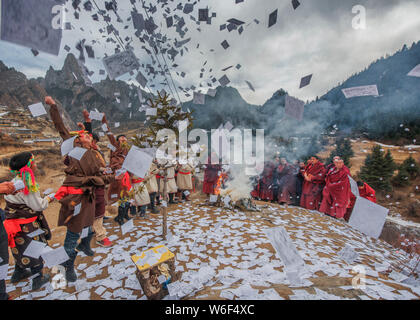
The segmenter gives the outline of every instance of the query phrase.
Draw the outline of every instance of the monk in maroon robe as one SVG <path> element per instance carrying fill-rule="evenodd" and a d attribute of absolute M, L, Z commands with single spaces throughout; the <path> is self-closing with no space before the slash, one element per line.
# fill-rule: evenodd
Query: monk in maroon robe
<path fill-rule="evenodd" d="M 287 162 L 286 158 L 282 158 L 280 166 L 277 169 L 279 181 L 278 201 L 281 205 L 283 203 L 287 205 L 291 204 L 296 193 L 296 175 L 297 173 L 295 167 Z"/>
<path fill-rule="evenodd" d="M 304 181 L 302 189 L 301 201 L 300 205 L 304 208 L 311 210 L 318 210 L 321 200 L 323 187 L 325 183 L 325 178 L 326 170 L 323 164 L 319 160 L 315 155 L 308 160 L 308 164 L 305 168 L 303 175 L 305 180 Z"/>
<path fill-rule="evenodd" d="M 326 184 L 323 191 L 323 199 L 319 211 L 339 219 L 343 219 L 350 201 L 350 197 L 351 191 L 349 178 L 350 170 L 344 165 L 344 161 L 340 159 L 341 160 L 336 161 L 336 164 L 334 168 L 330 169 L 326 176 Z"/>
<path fill-rule="evenodd" d="M 203 189 L 203 193 L 207 194 L 208 195 L 215 195 L 216 193 L 217 184 L 221 173 L 222 167 L 220 164 L 212 164 L 211 161 L 211 157 L 208 158 L 208 163 L 204 171 Z M 213 157 L 215 157 L 214 155 L 213 153 Z"/>
<path fill-rule="evenodd" d="M 273 186 L 273 175 L 276 168 L 273 163 L 269 162 L 268 161 L 265 165 L 259 185 L 259 198 L 262 200 L 268 201 L 272 201 L 274 199 Z"/>

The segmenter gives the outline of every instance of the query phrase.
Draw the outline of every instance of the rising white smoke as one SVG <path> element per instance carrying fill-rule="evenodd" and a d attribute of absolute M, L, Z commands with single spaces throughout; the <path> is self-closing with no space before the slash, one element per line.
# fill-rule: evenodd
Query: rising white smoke
<path fill-rule="evenodd" d="M 247 199 L 251 197 L 250 194 L 253 190 L 253 186 L 249 175 L 246 174 L 246 169 L 245 165 L 231 165 L 228 173 L 229 179 L 225 184 L 225 189 L 221 189 L 220 195 L 223 197 L 229 196 L 232 202 L 238 201 L 242 199 Z"/>

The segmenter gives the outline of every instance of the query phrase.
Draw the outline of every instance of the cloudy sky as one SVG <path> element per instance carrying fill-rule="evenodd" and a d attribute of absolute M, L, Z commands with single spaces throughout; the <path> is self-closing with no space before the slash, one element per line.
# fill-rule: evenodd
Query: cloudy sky
<path fill-rule="evenodd" d="M 195 5 L 192 13 L 186 15 L 180 10 L 172 11 L 169 15 L 183 16 L 188 30 L 183 39 L 173 28 L 167 29 L 163 10 L 167 7 L 174 9 L 180 2 L 188 4 L 188 0 L 169 1 L 164 8 L 155 0 L 146 2 L 157 6 L 157 12 L 153 14 L 154 21 L 159 27 L 156 31 L 168 36 L 172 41 L 191 38 L 182 57 L 179 53 L 174 62 L 165 57 L 169 65 L 176 63 L 178 67 L 170 69 L 176 85 L 186 88 L 194 85 L 205 93 L 211 75 L 218 79 L 226 74 L 231 81 L 231 85 L 237 88 L 246 101 L 253 104 L 263 104 L 278 89 L 283 88 L 293 95 L 304 100 L 310 100 L 323 94 L 353 74 L 362 70 L 372 62 L 387 54 L 392 54 L 404 45 L 419 41 L 420 19 L 420 2 L 416 0 L 300 0 L 301 5 L 294 11 L 289 0 L 245 0 L 237 5 L 234 0 L 202 0 Z M 94 8 L 92 12 L 81 11 L 79 20 L 74 19 L 71 1 L 66 4 L 69 10 L 65 20 L 72 23 L 73 29 L 63 31 L 60 54 L 56 56 L 42 52 L 35 58 L 30 49 L 0 40 L 0 60 L 31 77 L 44 76 L 49 67 L 60 70 L 67 54 L 63 47 L 67 44 L 72 48 L 71 52 L 78 56 L 75 46 L 78 40 L 86 39 L 86 45 L 94 41 L 95 59 L 86 58 L 86 66 L 96 73 L 90 78 L 95 82 L 105 78 L 97 73 L 103 68 L 102 59 L 105 54 L 112 55 L 116 45 L 108 42 L 98 30 L 107 27 L 101 16 L 99 22 L 93 21 L 90 16 L 98 11 Z M 131 36 L 135 54 L 141 63 L 150 63 L 151 59 L 136 36 L 132 23 L 128 20 L 132 7 L 130 0 L 118 0 L 118 13 L 124 22 L 119 24 L 114 13 L 109 14 L 122 39 Z M 354 29 L 351 25 L 357 14 L 351 11 L 355 5 L 362 5 L 366 10 L 366 29 Z M 207 7 L 217 15 L 210 25 L 202 22 L 199 26 L 189 16 L 198 17 L 198 9 Z M 218 30 L 231 17 L 245 22 L 242 35 L 236 31 Z M 300 78 L 313 73 L 312 83 L 307 87 L 299 90 Z M 268 29 L 268 16 L 278 8 L 278 22 Z M 138 84 L 133 77 L 126 75 L 118 79 Z M 136 0 L 136 6 L 139 13 L 145 14 L 140 4 L 142 0 Z M 223 73 L 224 68 L 241 64 L 242 68 L 238 70 L 234 67 Z M 231 46 L 225 50 L 221 45 L 225 39 Z M 104 9 L 104 0 L 95 0 L 100 8 Z M 182 102 L 191 99 L 184 96 L 178 88 Z M 249 90 L 246 80 L 254 86 L 255 92 Z M 154 82 L 157 89 L 162 79 L 157 78 Z M 176 73 L 186 72 L 186 78 L 179 77 Z M 200 80 L 200 71 L 205 68 L 204 76 Z M 159 55 L 161 64 L 164 60 Z M 154 68 L 160 69 L 157 63 Z"/>

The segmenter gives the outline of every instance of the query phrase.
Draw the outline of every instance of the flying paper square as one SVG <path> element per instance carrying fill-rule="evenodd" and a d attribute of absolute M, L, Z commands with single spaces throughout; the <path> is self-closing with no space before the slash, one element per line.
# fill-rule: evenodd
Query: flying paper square
<path fill-rule="evenodd" d="M 370 96 L 379 96 L 378 89 L 376 85 L 370 85 L 366 86 L 352 87 L 350 88 L 342 89 L 343 94 L 344 94 L 347 99 L 355 97 Z"/>
<path fill-rule="evenodd" d="M 140 71 L 139 71 L 136 77 L 136 79 L 143 88 L 146 86 L 148 81 Z M 140 97 L 139 98 L 140 100 Z"/>
<path fill-rule="evenodd" d="M 408 73 L 408 76 L 416 77 L 420 77 L 420 64 L 418 65 L 412 70 Z"/>
<path fill-rule="evenodd" d="M 205 95 L 201 93 L 198 92 L 194 92 L 194 96 L 193 101 L 194 104 L 198 104 L 203 105 L 205 102 Z"/>
<path fill-rule="evenodd" d="M 349 175 L 348 178 L 349 176 L 349 178 L 351 189 L 352 194 L 356 197 L 359 197 L 360 195 L 358 186 L 356 181 Z"/>
<path fill-rule="evenodd" d="M 268 26 L 269 28 L 275 24 L 276 24 L 277 20 L 278 10 L 277 8 L 276 10 L 272 12 L 269 16 L 269 22 Z"/>
<path fill-rule="evenodd" d="M 223 76 L 223 77 L 219 79 L 219 82 L 222 87 L 225 87 L 228 83 L 229 85 L 230 81 L 226 75 Z"/>
<path fill-rule="evenodd" d="M 49 268 L 52 268 L 53 266 L 57 266 L 69 260 L 69 257 L 66 252 L 64 248 L 65 247 L 61 247 L 44 253 L 41 256 L 44 261 L 45 266 Z"/>
<path fill-rule="evenodd" d="M 206 22 L 208 20 L 209 16 L 209 9 L 205 8 L 207 9 L 199 9 L 198 14 L 199 12 L 199 16 L 198 20 L 201 21 Z"/>
<path fill-rule="evenodd" d="M 143 151 L 139 148 L 133 145 L 127 155 L 122 167 L 128 171 L 134 174 L 140 178 L 144 178 L 144 177 L 149 169 L 153 159 L 151 155 Z"/>
<path fill-rule="evenodd" d="M 301 121 L 303 119 L 304 107 L 305 103 L 302 101 L 298 99 L 291 97 L 288 95 L 286 95 L 285 104 L 285 114 L 294 118 Z"/>
<path fill-rule="evenodd" d="M 46 245 L 45 243 L 38 241 L 32 240 L 28 246 L 23 253 L 24 256 L 32 257 L 33 258 L 38 259 Z"/>
<path fill-rule="evenodd" d="M 62 31 L 61 26 L 64 10 L 56 12 L 53 7 L 57 5 L 63 5 L 64 1 L 48 0 L 3 0 L 1 3 L 1 31 L 0 38 L 3 40 L 58 56 L 60 48 L 62 36 Z M 56 29 L 52 26 L 59 24 Z"/>
<path fill-rule="evenodd" d="M 367 235 L 377 239 L 381 234 L 389 209 L 383 207 L 364 198 L 359 196 L 356 200 L 356 202 L 349 221 L 349 225 Z"/>
<path fill-rule="evenodd" d="M 47 114 L 47 113 L 42 103 L 41 102 L 36 104 L 35 104 L 28 106 L 28 107 L 30 111 L 33 116 L 34 117 L 38 117 Z"/>
<path fill-rule="evenodd" d="M 68 155 L 73 158 L 77 159 L 79 162 L 83 157 L 84 155 L 87 151 L 87 149 L 78 147 L 75 147 L 74 149 L 70 151 Z"/>
<path fill-rule="evenodd" d="M 308 86 L 310 83 L 312 78 L 312 74 L 310 75 L 309 75 L 305 77 L 304 76 L 301 80 L 300 87 L 298 88 L 302 88 Z"/>
<path fill-rule="evenodd" d="M 300 6 L 300 2 L 297 0 L 292 0 L 292 5 L 294 10 L 295 10 Z"/>
<path fill-rule="evenodd" d="M 120 76 L 140 67 L 138 60 L 134 54 L 131 50 L 127 50 L 104 58 L 103 63 L 108 74 L 112 81 Z"/>

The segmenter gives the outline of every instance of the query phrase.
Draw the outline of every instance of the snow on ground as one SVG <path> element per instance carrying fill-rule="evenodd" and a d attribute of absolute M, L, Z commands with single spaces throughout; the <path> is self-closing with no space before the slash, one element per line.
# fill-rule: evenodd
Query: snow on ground
<path fill-rule="evenodd" d="M 147 219 L 136 219 L 134 223 L 136 228 L 124 236 L 111 219 L 105 224 L 115 245 L 110 248 L 94 248 L 95 257 L 78 257 L 76 261 L 78 280 L 73 286 L 54 290 L 50 284 L 36 292 L 30 292 L 30 281 L 22 281 L 14 287 L 8 281 L 7 290 L 18 299 L 76 299 L 80 300 L 95 299 L 117 299 L 146 300 L 135 275 L 135 266 L 131 260 L 131 255 L 161 244 L 167 245 L 176 255 L 176 271 L 182 271 L 182 279 L 171 286 L 171 295 L 165 299 L 230 299 L 235 300 L 250 299 L 254 300 L 311 299 L 420 299 L 420 288 L 401 283 L 408 277 L 394 271 L 388 276 L 381 273 L 388 269 L 389 264 L 405 257 L 383 241 L 370 238 L 351 228 L 346 224 L 316 212 L 293 207 L 286 209 L 282 206 L 260 203 L 264 209 L 259 213 L 235 212 L 220 208 L 200 206 L 201 199 L 189 203 L 169 207 L 168 226 L 171 234 L 165 242 L 161 236 L 161 215 L 152 215 Z M 291 283 L 284 272 L 284 267 L 263 231 L 281 225 L 287 230 L 305 264 L 303 284 Z M 357 272 L 364 271 L 366 275 L 366 288 L 353 288 L 352 281 L 356 274 L 351 270 L 358 265 Z M 346 246 L 356 252 L 357 260 L 348 264 L 338 253 Z M 8 277 L 12 274 L 14 267 L 10 267 Z"/>

